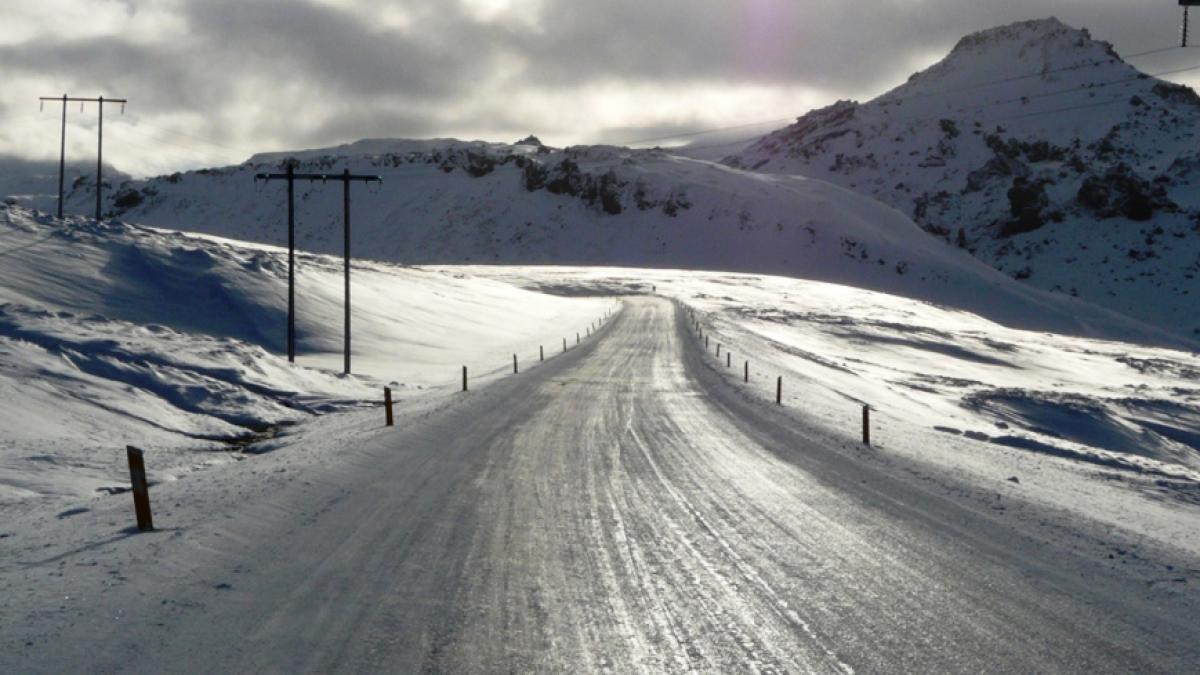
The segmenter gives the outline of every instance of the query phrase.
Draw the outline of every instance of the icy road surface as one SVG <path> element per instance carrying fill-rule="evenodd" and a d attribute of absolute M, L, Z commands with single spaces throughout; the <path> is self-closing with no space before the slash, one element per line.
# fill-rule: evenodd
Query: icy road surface
<path fill-rule="evenodd" d="M 85 598 L 62 598 L 52 579 L 87 561 L 86 554 L 20 561 L 0 571 L 5 593 L 56 588 L 0 622 L 0 671 L 9 672 L 541 672 L 1192 672 L 1200 660 L 1200 561 L 1120 540 L 1122 535 L 1035 505 L 1009 511 L 973 490 L 881 462 L 857 444 L 806 429 L 787 413 L 740 394 L 706 365 L 681 311 L 663 299 L 632 299 L 596 339 L 537 368 L 465 396 L 458 403 L 346 448 L 343 462 L 321 467 L 321 473 L 244 496 L 218 522 L 174 531 L 169 518 L 160 518 L 161 531 L 102 543 L 117 554 L 135 553 L 116 584 L 74 590 Z"/>

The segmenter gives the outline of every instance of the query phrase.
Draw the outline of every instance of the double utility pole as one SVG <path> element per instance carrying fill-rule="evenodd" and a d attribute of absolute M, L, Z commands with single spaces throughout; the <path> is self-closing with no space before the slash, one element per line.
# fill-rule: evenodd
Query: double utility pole
<path fill-rule="evenodd" d="M 288 322 L 287 345 L 289 362 L 295 362 L 295 235 L 294 180 L 342 181 L 343 185 L 344 254 L 344 373 L 351 374 L 351 287 L 350 280 L 351 256 L 350 183 L 355 182 L 383 182 L 379 175 L 354 175 L 346 168 L 342 174 L 295 173 L 293 162 L 289 162 L 286 173 L 256 174 L 255 181 L 287 180 L 288 208 Z"/>
<path fill-rule="evenodd" d="M 102 96 L 96 98 L 78 97 L 72 97 L 64 94 L 60 97 L 40 97 L 41 105 L 48 101 L 61 101 L 62 107 L 62 119 L 60 149 L 59 191 L 58 198 L 58 218 L 63 218 L 63 212 L 65 168 L 65 139 L 67 102 L 81 102 L 81 113 L 84 103 L 93 102 L 98 103 L 98 139 L 96 185 L 96 202 L 95 217 L 98 221 L 101 217 L 102 165 L 103 133 L 103 111 L 105 103 L 120 103 L 123 115 L 127 99 L 111 98 L 107 99 Z"/>

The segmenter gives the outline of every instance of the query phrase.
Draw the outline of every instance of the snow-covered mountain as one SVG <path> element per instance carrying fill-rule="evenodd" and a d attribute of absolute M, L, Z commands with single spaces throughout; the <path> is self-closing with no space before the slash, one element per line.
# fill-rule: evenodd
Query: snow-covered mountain
<path fill-rule="evenodd" d="M 108 199 L 113 215 L 140 223 L 272 244 L 286 243 L 286 190 L 282 182 L 256 183 L 255 173 L 279 171 L 293 161 L 298 172 L 339 173 L 344 169 L 383 176 L 382 187 L 353 186 L 353 252 L 356 257 L 415 264 L 574 264 L 722 270 L 784 275 L 840 283 L 927 300 L 972 311 L 1009 325 L 1076 333 L 1117 330 L 1118 337 L 1178 344 L 1177 338 L 1140 327 L 1095 308 L 1021 285 L 922 230 L 904 215 L 874 200 L 823 181 L 742 170 L 653 150 L 633 150 L 605 146 L 550 149 L 531 139 L 512 145 L 479 142 L 371 140 L 329 149 L 259 155 L 240 166 L 204 170 L 126 183 Z M 299 247 L 309 251 L 336 254 L 343 250 L 341 184 L 301 181 L 296 196 Z M 95 197 L 82 185 L 71 197 L 81 210 Z"/>
<path fill-rule="evenodd" d="M 844 101 L 808 114 L 724 160 L 730 166 L 775 174 L 799 174 L 826 180 L 876 198 L 910 215 L 921 227 L 1028 284 L 1078 296 L 1168 328 L 1200 335 L 1200 195 L 1199 98 L 1193 90 L 1148 76 L 1122 60 L 1111 46 L 1054 19 L 1017 23 L 964 37 L 945 59 L 889 93 L 867 103 Z"/>

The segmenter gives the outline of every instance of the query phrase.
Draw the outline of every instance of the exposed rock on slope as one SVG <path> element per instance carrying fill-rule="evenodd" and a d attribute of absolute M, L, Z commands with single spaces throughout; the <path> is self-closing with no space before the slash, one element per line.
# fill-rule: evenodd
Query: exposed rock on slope
<path fill-rule="evenodd" d="M 965 37 L 943 61 L 911 78 L 906 84 L 868 103 L 842 102 L 807 114 L 792 125 L 767 135 L 724 162 L 731 166 L 772 173 L 795 173 L 830 181 L 878 199 L 912 216 L 921 227 L 1019 279 L 1043 288 L 1076 295 L 1163 326 L 1200 335 L 1200 239 L 1199 150 L 1195 136 L 1200 120 L 1200 99 L 1192 90 L 1150 77 L 1121 60 L 1111 46 L 1054 19 L 1013 24 Z"/>
<path fill-rule="evenodd" d="M 746 171 L 651 150 L 638 151 L 606 146 L 553 149 L 529 143 L 514 145 L 438 140 L 424 141 L 370 140 L 336 148 L 256 156 L 244 165 L 199 171 L 125 184 L 108 202 L 115 215 L 137 222 L 273 244 L 286 243 L 285 189 L 279 183 L 255 184 L 254 174 L 294 164 L 303 172 L 350 170 L 381 174 L 382 188 L 354 187 L 354 255 L 408 263 L 579 264 L 722 270 L 785 275 L 840 283 L 913 297 L 969 310 L 1010 325 L 1076 332 L 1118 333 L 1163 343 L 1177 340 L 1085 306 L 1022 287 L 964 253 L 921 231 L 904 215 L 872 199 L 819 180 Z M 297 185 L 298 242 L 303 249 L 325 253 L 342 252 L 341 188 L 317 181 Z M 84 208 L 91 197 L 85 187 L 72 198 Z"/>

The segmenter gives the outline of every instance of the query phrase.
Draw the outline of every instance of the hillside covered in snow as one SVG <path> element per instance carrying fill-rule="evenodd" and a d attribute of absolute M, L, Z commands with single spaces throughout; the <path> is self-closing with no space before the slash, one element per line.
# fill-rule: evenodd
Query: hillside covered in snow
<path fill-rule="evenodd" d="M 298 172 L 339 174 L 343 169 L 382 176 L 382 187 L 353 187 L 353 256 L 409 264 L 558 264 L 722 270 L 774 274 L 850 285 L 963 308 L 1012 326 L 1179 345 L 1188 338 L 1129 322 L 1104 310 L 1024 286 L 923 231 L 902 214 L 870 198 L 820 180 L 741 170 L 652 150 L 632 150 L 606 146 L 551 149 L 531 139 L 513 145 L 478 142 L 371 140 L 329 149 L 258 155 L 243 165 L 190 172 L 124 184 L 109 197 L 109 212 L 123 220 L 276 245 L 286 243 L 286 189 L 282 182 L 256 183 L 255 174 L 281 171 L 291 162 Z M 301 180 L 296 189 L 298 245 L 307 252 L 342 253 L 342 191 L 339 183 Z M 94 197 L 83 185 L 71 197 L 80 210 Z"/>
<path fill-rule="evenodd" d="M 377 404 L 383 384 L 391 384 L 401 405 L 426 394 L 458 391 L 460 367 L 467 364 L 476 383 L 509 372 L 513 352 L 527 364 L 537 360 L 539 343 L 550 347 L 596 320 L 611 303 L 599 298 L 563 298 L 519 289 L 505 283 L 381 264 L 356 264 L 354 271 L 354 376 L 342 375 L 342 260 L 303 254 L 297 264 L 297 364 L 288 363 L 285 352 L 287 268 L 285 250 L 154 231 L 126 224 L 73 218 L 64 221 L 0 204 L 0 508 L 34 496 L 80 497 L 127 479 L 123 448 L 130 443 L 152 448 L 159 475 L 178 476 L 198 466 L 239 459 L 241 447 L 320 414 Z"/>
<path fill-rule="evenodd" d="M 1200 268 L 1200 155 L 1196 135 L 1200 119 L 1200 98 L 1191 89 L 1151 77 L 1122 60 L 1110 45 L 1053 19 L 1012 24 L 964 37 L 945 59 L 885 95 L 865 103 L 846 101 L 803 115 L 795 124 L 771 133 L 723 161 L 729 166 L 773 174 L 798 174 L 826 180 L 874 197 L 911 216 L 922 228 L 1029 285 L 1075 295 L 1170 329 L 1200 335 L 1200 300 L 1195 291 Z"/>

